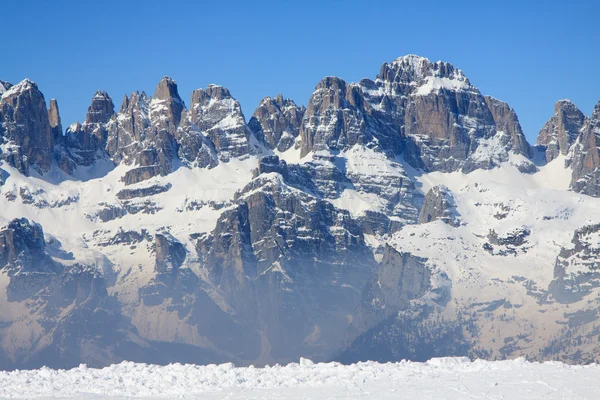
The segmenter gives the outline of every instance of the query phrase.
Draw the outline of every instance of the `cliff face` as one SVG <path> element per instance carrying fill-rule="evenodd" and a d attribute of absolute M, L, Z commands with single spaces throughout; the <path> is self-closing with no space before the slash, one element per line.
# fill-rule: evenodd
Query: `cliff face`
<path fill-rule="evenodd" d="M 268 148 L 277 150 L 283 152 L 295 146 L 300 130 L 305 108 L 297 106 L 291 99 L 284 99 L 281 94 L 274 98 L 266 97 L 259 104 L 248 124 L 258 139 L 263 141 Z"/>
<path fill-rule="evenodd" d="M 545 147 L 546 160 L 550 162 L 561 154 L 566 156 L 573 143 L 574 143 L 581 131 L 585 122 L 585 116 L 573 103 L 568 100 L 561 100 L 556 103 L 553 116 L 548 120 L 538 135 L 537 144 Z"/>
<path fill-rule="evenodd" d="M 3 159 L 22 173 L 27 176 L 31 167 L 42 173 L 49 171 L 53 160 L 53 152 L 54 138 L 44 97 L 37 85 L 29 80 L 25 80 L 14 86 L 6 83 L 3 84 L 4 89 L 0 102 L 0 139 L 3 145 Z M 55 118 L 54 123 L 60 122 Z"/>
<path fill-rule="evenodd" d="M 581 129 L 580 133 L 572 147 L 573 154 L 572 159 L 572 175 L 571 188 L 575 191 L 597 197 L 600 196 L 599 185 L 600 174 L 598 168 L 600 161 L 599 142 L 598 138 L 600 134 L 600 101 L 595 107 L 591 118 L 589 118 Z"/>

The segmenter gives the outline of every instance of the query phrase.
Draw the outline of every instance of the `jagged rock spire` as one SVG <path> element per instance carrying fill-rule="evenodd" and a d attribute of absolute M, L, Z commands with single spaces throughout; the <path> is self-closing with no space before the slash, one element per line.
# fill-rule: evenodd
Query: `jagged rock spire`
<path fill-rule="evenodd" d="M 276 98 L 267 97 L 262 100 L 248 123 L 249 126 L 259 140 L 263 141 L 268 148 L 281 151 L 285 151 L 293 146 L 297 137 L 298 137 L 305 108 L 297 106 L 291 99 L 284 99 L 282 94 L 278 94 Z"/>
<path fill-rule="evenodd" d="M 157 121 L 160 126 L 162 121 L 166 122 L 165 126 L 159 127 L 167 130 L 173 130 L 177 128 L 181 121 L 181 114 L 185 107 L 184 103 L 178 93 L 177 85 L 174 80 L 166 76 L 161 79 L 156 88 L 151 105 L 151 118 Z"/>
<path fill-rule="evenodd" d="M 214 145 L 220 160 L 225 162 L 234 157 L 243 157 L 256 152 L 250 142 L 252 132 L 246 124 L 240 103 L 232 97 L 229 90 L 219 85 L 210 85 L 205 89 L 197 89 L 192 94 L 190 110 L 190 123 L 206 135 Z"/>
<path fill-rule="evenodd" d="M 569 100 L 561 100 L 555 103 L 553 116 L 549 119 L 539 133 L 537 140 L 537 144 L 546 148 L 546 159 L 548 162 L 559 156 L 559 154 L 567 155 L 571 146 L 574 142 L 579 134 L 585 122 L 585 116 L 581 110 Z"/>
<path fill-rule="evenodd" d="M 597 137 L 600 133 L 600 100 L 596 105 L 591 116 L 582 127 L 581 132 L 573 147 L 572 175 L 571 188 L 575 191 L 597 197 L 600 197 L 600 144 Z"/>
<path fill-rule="evenodd" d="M 93 96 L 91 104 L 88 109 L 86 116 L 85 123 L 90 124 L 97 123 L 104 124 L 108 123 L 114 114 L 114 105 L 112 100 L 107 92 L 98 90 Z"/>
<path fill-rule="evenodd" d="M 48 115 L 50 125 L 52 130 L 53 138 L 55 143 L 61 143 L 63 133 L 61 119 L 58 104 L 56 99 L 51 99 L 49 104 Z"/>
<path fill-rule="evenodd" d="M 52 164 L 53 156 L 54 138 L 49 119 L 49 114 L 44 97 L 36 84 L 28 79 L 26 79 L 16 85 L 12 86 L 6 83 L 2 83 L 3 92 L 0 101 L 0 119 L 3 123 L 3 128 L 0 128 L 0 135 L 9 145 L 6 153 L 2 155 L 5 160 L 24 174 L 29 174 L 29 168 L 32 166 L 41 173 L 49 171 Z"/>

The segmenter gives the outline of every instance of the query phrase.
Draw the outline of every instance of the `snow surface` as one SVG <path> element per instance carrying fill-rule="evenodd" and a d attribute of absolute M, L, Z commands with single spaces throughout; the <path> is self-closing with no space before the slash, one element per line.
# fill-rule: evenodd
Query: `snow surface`
<path fill-rule="evenodd" d="M 531 363 L 521 359 L 491 362 L 478 360 L 473 362 L 465 358 L 436 358 L 424 363 L 406 362 L 381 364 L 373 362 L 360 363 L 346 366 L 336 363 L 315 364 L 306 359 L 284 366 L 237 368 L 232 364 L 200 366 L 175 364 L 166 366 L 158 366 L 126 362 L 101 369 L 90 369 L 83 366 L 70 370 L 53 370 L 46 368 L 30 371 L 0 372 L 0 398 L 39 398 L 46 399 L 63 398 L 96 399 L 146 398 L 219 399 L 229 398 L 248 399 L 305 399 L 309 398 L 414 399 L 592 399 L 600 397 L 599 366 L 595 364 L 586 366 L 571 366 L 557 362 Z"/>
<path fill-rule="evenodd" d="M 429 76 L 425 78 L 425 83 L 421 86 L 418 89 L 415 93 L 415 95 L 420 96 L 424 96 L 442 89 L 453 91 L 461 91 L 472 90 L 469 84 L 465 81 L 456 79 L 452 79 L 444 77 L 439 77 Z"/>
<path fill-rule="evenodd" d="M 13 86 L 9 89 L 4 91 L 1 96 L 0 98 L 2 99 L 7 98 L 11 96 L 17 95 L 25 91 L 32 89 L 35 84 L 35 83 L 28 79 L 24 79 L 24 80 Z"/>

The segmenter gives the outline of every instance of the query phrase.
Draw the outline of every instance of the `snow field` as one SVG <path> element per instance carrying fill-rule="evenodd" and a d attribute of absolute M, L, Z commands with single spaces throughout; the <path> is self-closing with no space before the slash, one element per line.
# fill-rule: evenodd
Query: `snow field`
<path fill-rule="evenodd" d="M 557 362 L 531 363 L 521 359 L 506 361 L 471 361 L 465 358 L 437 358 L 424 363 L 411 362 L 387 363 L 365 362 L 346 366 L 338 363 L 325 363 L 315 364 L 306 359 L 284 366 L 277 365 L 263 368 L 237 367 L 231 364 L 201 366 L 176 364 L 161 366 L 125 362 L 102 369 L 94 369 L 83 366 L 69 370 L 42 369 L 26 371 L 0 372 L 0 398 L 63 398 L 96 399 L 146 398 L 219 399 L 229 398 L 258 399 L 339 399 L 344 398 L 385 399 L 595 399 L 600 397 L 600 366 L 595 364 L 584 366 L 571 366 Z"/>

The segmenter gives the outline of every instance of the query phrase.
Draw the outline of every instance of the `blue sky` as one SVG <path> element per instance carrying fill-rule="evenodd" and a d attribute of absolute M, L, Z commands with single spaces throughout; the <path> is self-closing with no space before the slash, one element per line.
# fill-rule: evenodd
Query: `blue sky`
<path fill-rule="evenodd" d="M 58 98 L 64 128 L 76 120 L 83 120 L 95 89 L 107 90 L 118 109 L 124 94 L 140 89 L 152 94 L 161 76 L 168 75 L 178 82 L 181 97 L 188 103 L 192 90 L 213 83 L 225 85 L 241 103 L 247 119 L 262 97 L 279 93 L 305 105 L 317 82 L 324 76 L 335 75 L 353 82 L 365 77 L 374 78 L 382 63 L 406 54 L 420 54 L 430 59 L 448 61 L 459 67 L 482 92 L 506 101 L 516 110 L 529 140 L 533 142 L 541 126 L 551 116 L 555 100 L 570 97 L 588 116 L 600 97 L 600 2 L 592 0 L 503 1 L 311 1 L 170 1 L 57 1 L 5 0 L 2 5 L 2 21 L 0 79 L 15 83 L 27 77 L 37 82 L 47 98 Z"/>

